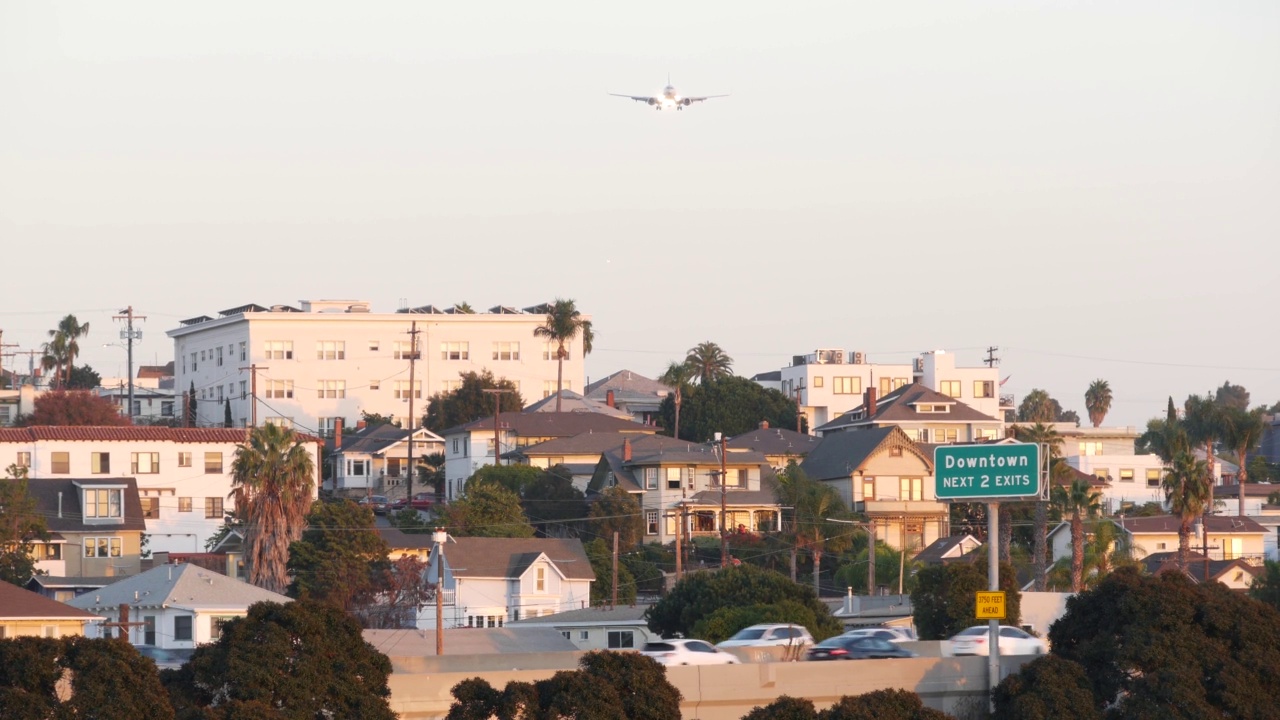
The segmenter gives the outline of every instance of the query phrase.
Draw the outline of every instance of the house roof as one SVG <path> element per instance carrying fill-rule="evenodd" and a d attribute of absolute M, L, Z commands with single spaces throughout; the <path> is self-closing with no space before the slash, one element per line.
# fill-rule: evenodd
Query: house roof
<path fill-rule="evenodd" d="M 569 437 L 557 438 L 515 450 L 506 455 L 537 456 L 587 455 L 602 453 L 609 450 L 620 450 L 627 439 L 631 441 L 634 453 L 638 448 L 675 450 L 690 447 L 690 443 L 686 441 L 679 441 L 669 437 L 657 435 L 654 428 L 636 425 L 636 429 L 623 432 L 588 432 Z"/>
<path fill-rule="evenodd" d="M 100 478 L 90 479 L 64 478 L 53 479 L 41 478 L 27 480 L 28 493 L 35 500 L 37 511 L 44 516 L 48 530 L 55 532 L 145 531 L 145 524 L 135 478 Z M 124 486 L 122 516 L 123 522 L 105 522 L 86 523 L 84 519 L 80 488 L 94 486 Z"/>
<path fill-rule="evenodd" d="M 777 505 L 779 501 L 775 492 L 771 489 L 754 490 L 726 489 L 724 496 L 726 504 L 730 506 L 742 506 Z M 697 492 L 682 504 L 719 506 L 721 502 L 721 491 L 717 489 Z"/>
<path fill-rule="evenodd" d="M 565 412 L 536 412 L 532 413 L 504 412 L 499 414 L 498 422 L 503 430 L 525 437 L 569 437 L 590 431 L 600 432 L 633 430 L 644 427 L 632 420 L 597 413 Z M 491 431 L 494 426 L 494 416 L 490 416 L 443 431 L 442 435 L 473 431 Z"/>
<path fill-rule="evenodd" d="M 1181 518 L 1171 515 L 1122 518 L 1119 524 L 1131 534 L 1175 534 L 1179 532 L 1181 524 Z M 1267 531 L 1255 521 L 1247 517 L 1219 515 L 1211 515 L 1205 518 L 1210 535 L 1231 534 L 1263 534 Z"/>
<path fill-rule="evenodd" d="M 726 445 L 733 450 L 743 449 L 750 450 L 773 456 L 783 455 L 804 456 L 819 444 L 820 438 L 810 435 L 783 428 L 759 428 L 740 434 L 726 440 Z"/>
<path fill-rule="evenodd" d="M 570 390 L 562 390 L 559 394 L 561 412 L 595 413 L 632 420 L 631 414 L 615 407 L 610 407 L 604 402 L 586 398 Z M 557 396 L 555 393 L 523 408 L 525 413 L 538 412 L 555 412 Z"/>
<path fill-rule="evenodd" d="M 920 384 L 912 383 L 902 387 L 877 400 L 875 414 L 869 418 L 862 417 L 866 404 L 860 405 L 815 429 L 822 433 L 858 425 L 903 422 L 955 423 L 982 422 L 1001 422 L 996 418 L 989 416 L 951 397 L 942 394 Z M 951 408 L 948 413 L 922 413 L 917 411 L 915 406 L 920 404 L 947 405 Z"/>
<path fill-rule="evenodd" d="M 112 583 L 120 579 L 116 576 L 108 577 L 104 576 L 100 577 L 91 576 L 73 577 L 42 575 L 35 575 L 27 583 L 28 588 L 34 585 L 49 589 L 91 588 L 96 589 Z"/>
<path fill-rule="evenodd" d="M 161 565 L 139 574 L 121 579 L 96 591 L 83 594 L 66 603 L 82 609 L 100 611 L 112 609 L 123 603 L 144 607 L 165 605 L 193 610 L 210 609 L 242 610 L 257 602 L 291 602 L 290 598 L 194 565 L 193 564 Z"/>
<path fill-rule="evenodd" d="M 866 463 L 882 446 L 887 447 L 896 442 L 920 458 L 928 468 L 932 469 L 932 460 L 926 455 L 896 425 L 845 432 L 831 433 L 823 436 L 817 447 L 810 451 L 801 464 L 801 469 L 812 479 L 825 480 L 849 477 Z"/>
<path fill-rule="evenodd" d="M 33 426 L 22 428 L 0 428 L 0 442 L 25 443 L 40 441 L 133 442 L 152 441 L 165 441 L 177 443 L 244 443 L 248 430 L 229 428 L 171 428 L 152 426 Z M 304 434 L 297 434 L 302 442 L 319 442 L 318 438 Z"/>
<path fill-rule="evenodd" d="M 776 370 L 774 371 L 768 371 L 755 374 L 750 379 L 757 382 L 764 382 L 781 381 L 781 370 Z"/>
<path fill-rule="evenodd" d="M 971 535 L 963 534 L 939 538 L 921 551 L 914 557 L 915 561 L 928 564 L 938 564 L 946 560 L 958 558 L 973 551 L 963 552 L 963 546 L 967 544 L 973 544 L 975 549 L 983 544 Z M 952 556 L 948 555 L 957 550 L 961 550 L 959 554 Z"/>
<path fill-rule="evenodd" d="M 47 598 L 39 593 L 5 582 L 0 582 L 0 621 L 9 620 L 66 620 L 88 622 L 99 617 L 84 610 L 71 607 L 67 604 Z"/>
<path fill-rule="evenodd" d="M 665 448 L 643 447 L 633 446 L 632 460 L 624 464 L 629 466 L 721 464 L 720 456 L 711 446 L 683 443 L 684 447 Z M 724 454 L 724 464 L 729 467 L 753 466 L 768 465 L 768 460 L 762 453 L 750 451 L 742 451 Z"/>
<path fill-rule="evenodd" d="M 1255 483 L 1247 482 L 1243 485 L 1246 497 L 1256 497 L 1266 498 L 1275 493 L 1280 493 L 1280 484 L 1266 483 Z M 1230 499 L 1239 497 L 1240 486 L 1237 482 L 1229 485 L 1224 484 L 1216 487 L 1214 492 L 1217 499 Z"/>
<path fill-rule="evenodd" d="M 660 404 L 663 399 L 672 392 L 672 388 L 664 383 L 644 376 L 626 369 L 622 369 L 590 384 L 585 387 L 585 396 L 591 400 L 605 401 L 610 390 L 614 392 L 615 403 L 630 404 L 641 402 Z"/>
<path fill-rule="evenodd" d="M 506 622 L 508 626 L 530 625 L 534 626 L 553 625 L 636 624 L 641 625 L 645 624 L 644 616 L 650 605 L 623 605 L 614 607 L 604 606 L 577 609 L 531 618 Z"/>
<path fill-rule="evenodd" d="M 138 367 L 137 377 L 140 379 L 152 379 L 173 378 L 175 371 L 175 363 L 171 361 L 164 365 L 143 365 Z"/>
<path fill-rule="evenodd" d="M 450 655 L 491 655 L 525 653 L 544 653 L 554 657 L 564 654 L 571 664 L 577 661 L 571 653 L 578 648 L 555 628 L 533 627 L 510 627 L 518 623 L 510 622 L 504 628 L 459 628 L 444 630 L 444 643 Z M 363 638 L 392 660 L 393 669 L 398 672 L 423 672 L 420 668 L 413 666 L 412 659 L 436 655 L 435 630 L 385 630 L 367 629 L 362 631 Z"/>
<path fill-rule="evenodd" d="M 1142 561 L 1148 573 L 1153 575 L 1168 572 L 1178 572 L 1183 570 L 1178 563 L 1178 553 L 1173 551 L 1148 554 Z M 1208 560 L 1208 576 L 1212 581 L 1220 578 L 1234 569 L 1242 569 L 1255 578 L 1261 574 L 1261 568 L 1256 568 L 1239 558 L 1228 560 Z M 1204 554 L 1188 551 L 1185 573 L 1198 582 L 1204 582 L 1205 572 Z"/>
<path fill-rule="evenodd" d="M 405 442 L 409 435 L 409 430 L 390 424 L 380 424 L 366 427 L 348 435 L 344 435 L 342 447 L 338 454 L 347 453 L 377 454 L 399 443 Z M 443 443 L 443 439 L 426 428 L 414 429 L 415 441 Z"/>
<path fill-rule="evenodd" d="M 593 580 L 595 576 L 580 540 L 556 538 L 504 538 L 456 537 L 445 546 L 446 565 L 455 577 L 468 578 L 514 578 L 523 573 L 543 553 L 567 578 Z M 431 534 L 407 534 L 397 529 L 379 527 L 378 532 L 393 551 L 400 549 L 425 549 L 434 546 Z"/>

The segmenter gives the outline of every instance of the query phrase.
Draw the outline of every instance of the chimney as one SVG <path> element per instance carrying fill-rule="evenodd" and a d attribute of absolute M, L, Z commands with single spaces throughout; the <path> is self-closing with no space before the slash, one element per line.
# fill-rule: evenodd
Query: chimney
<path fill-rule="evenodd" d="M 357 430 L 362 430 L 367 426 L 367 422 L 363 420 L 359 420 L 361 421 L 358 421 L 356 426 Z"/>
<path fill-rule="evenodd" d="M 624 439 L 622 462 L 630 462 L 632 459 L 632 447 L 630 439 Z"/>
<path fill-rule="evenodd" d="M 615 394 L 614 390 L 611 389 L 607 391 L 606 399 L 606 403 L 609 407 L 614 408 L 616 407 Z"/>
<path fill-rule="evenodd" d="M 344 419 L 338 416 L 334 421 L 334 451 L 337 452 L 341 451 L 343 438 L 342 436 Z"/>
<path fill-rule="evenodd" d="M 767 430 L 770 426 L 768 420 L 763 420 L 759 423 L 758 428 L 762 430 Z"/>
<path fill-rule="evenodd" d="M 876 400 L 877 390 L 873 387 L 868 387 L 866 391 L 865 404 L 866 418 L 871 418 L 876 414 L 877 408 Z"/>

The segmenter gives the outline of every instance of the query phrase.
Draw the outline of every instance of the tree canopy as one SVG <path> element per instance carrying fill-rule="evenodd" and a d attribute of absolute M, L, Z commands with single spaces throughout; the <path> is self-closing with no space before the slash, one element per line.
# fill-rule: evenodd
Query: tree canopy
<path fill-rule="evenodd" d="M 589 531 L 594 537 L 611 539 L 614 532 L 619 532 L 619 544 L 621 548 L 633 548 L 641 542 L 644 530 L 640 504 L 636 498 L 622 488 L 616 486 L 603 490 L 591 505 L 589 512 L 590 519 L 588 525 Z"/>
<path fill-rule="evenodd" d="M 1017 409 L 1017 421 L 1022 422 L 1039 422 L 1043 423 L 1062 422 L 1079 422 L 1079 415 L 1074 411 L 1064 410 L 1059 402 L 1042 389 L 1032 389 L 1024 398 Z"/>
<path fill-rule="evenodd" d="M 71 636 L 63 638 L 20 637 L 0 640 L 0 716 L 8 720 L 48 720 L 52 718 L 93 718 L 97 720 L 173 720 L 174 712 L 168 701 L 153 662 L 143 656 L 130 644 L 116 639 Z M 64 701 L 59 698 L 57 683 L 70 679 L 71 696 Z"/>
<path fill-rule="evenodd" d="M 49 539 L 49 535 L 44 517 L 37 509 L 35 500 L 28 491 L 27 468 L 11 464 L 6 470 L 6 478 L 0 480 L 0 580 L 22 587 L 29 581 L 36 571 L 36 560 L 33 553 L 35 541 Z"/>
<path fill-rule="evenodd" d="M 682 393 L 681 436 L 696 442 L 711 440 L 717 431 L 731 437 L 756 428 L 765 420 L 773 427 L 795 428 L 797 419 L 795 403 L 777 390 L 766 388 L 746 378 L 727 376 L 708 383 L 689 387 Z M 674 433 L 675 403 L 673 395 L 667 395 L 660 408 L 660 421 L 668 434 Z"/>
<path fill-rule="evenodd" d="M 482 418 L 493 416 L 497 397 L 501 397 L 501 407 L 511 411 L 518 411 L 524 407 L 525 402 L 514 382 L 505 378 L 496 378 L 490 370 L 486 369 L 480 372 L 471 371 L 458 373 L 462 383 L 457 389 L 430 396 L 423 425 L 430 430 L 438 433 L 450 428 L 469 423 Z M 500 396 L 483 391 L 487 389 L 498 389 L 504 391 Z"/>
<path fill-rule="evenodd" d="M 292 579 L 287 591 L 289 597 L 309 599 L 330 604 L 350 613 L 367 609 L 383 589 L 382 582 L 390 567 L 388 557 L 389 547 L 376 530 L 372 511 L 349 500 L 313 503 L 307 518 L 307 526 L 300 539 L 290 545 L 287 568 Z"/>
<path fill-rule="evenodd" d="M 543 472 L 522 492 L 522 504 L 531 523 L 547 536 L 561 536 L 583 525 L 588 511 L 584 493 L 575 487 L 569 477 L 568 470 L 561 466 Z"/>
<path fill-rule="evenodd" d="M 231 470 L 237 515 L 245 522 L 246 570 L 249 583 L 282 594 L 288 585 L 286 570 L 290 543 L 300 538 L 312 500 L 314 484 L 314 465 L 305 447 L 291 429 L 269 424 L 251 429 L 247 442 L 237 446 Z"/>
<path fill-rule="evenodd" d="M 101 385 L 101 375 L 88 365 L 81 365 L 73 368 L 70 372 L 70 379 L 67 385 L 67 389 L 89 390 L 93 390 L 97 388 Z"/>
<path fill-rule="evenodd" d="M 1242 411 L 1248 410 L 1250 401 L 1250 393 L 1246 388 L 1240 385 L 1233 385 L 1230 381 L 1226 381 L 1213 394 L 1215 402 L 1220 405 Z"/>
<path fill-rule="evenodd" d="M 920 637 L 925 640 L 946 639 L 964 629 L 975 625 L 976 591 L 988 589 L 988 574 L 986 568 L 985 551 L 972 562 L 962 562 L 924 567 L 917 573 L 915 588 L 911 594 L 914 621 Z M 999 569 L 1000 587 L 1006 594 L 1006 625 L 1019 625 L 1021 595 L 1014 567 L 1007 563 L 1001 563 Z"/>
<path fill-rule="evenodd" d="M 19 424 L 27 426 L 125 426 L 131 424 L 127 415 L 122 415 L 114 403 L 94 392 L 83 390 L 59 390 L 42 393 L 36 397 L 32 413 L 19 419 Z"/>
<path fill-rule="evenodd" d="M 1075 662 L 1053 655 L 1047 655 L 1034 660 L 1006 678 L 995 688 L 993 695 L 995 710 L 991 720 L 1102 720 L 1103 716 L 1096 704 L 1088 679 L 1082 666 Z"/>
<path fill-rule="evenodd" d="M 568 344 L 574 339 L 580 337 L 583 357 L 592 352 L 594 339 L 594 329 L 591 321 L 584 318 L 577 308 L 574 300 L 558 298 L 546 308 L 546 316 L 544 324 L 533 329 L 533 336 L 545 339 L 556 346 L 557 374 L 556 403 L 556 413 L 562 410 L 563 371 L 563 361 L 569 358 Z"/>
<path fill-rule="evenodd" d="M 519 495 L 497 483 L 489 482 L 467 483 L 465 496 L 440 510 L 440 522 L 455 536 L 525 538 L 534 536 L 535 531 L 522 509 Z"/>
<path fill-rule="evenodd" d="M 717 343 L 706 341 L 699 344 L 689 350 L 684 363 L 691 371 L 691 380 L 697 380 L 701 385 L 706 385 L 715 381 L 732 376 L 732 368 L 733 360 Z"/>

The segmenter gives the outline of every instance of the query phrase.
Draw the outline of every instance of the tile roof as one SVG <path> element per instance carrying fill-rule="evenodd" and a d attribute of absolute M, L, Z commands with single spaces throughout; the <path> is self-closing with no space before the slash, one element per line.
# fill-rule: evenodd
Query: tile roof
<path fill-rule="evenodd" d="M 44 596 L 39 593 L 5 582 L 0 582 L 0 620 L 57 620 L 88 621 L 98 619 L 96 615 Z"/>
<path fill-rule="evenodd" d="M 1181 521 L 1179 517 L 1171 515 L 1121 518 L 1120 523 L 1125 530 L 1135 534 L 1175 534 L 1179 532 Z M 1247 517 L 1219 515 L 1210 515 L 1205 519 L 1210 535 L 1225 534 L 1261 534 L 1268 532 L 1259 523 Z"/>
<path fill-rule="evenodd" d="M 213 609 L 242 610 L 257 602 L 291 602 L 290 598 L 194 565 L 185 563 L 176 565 L 161 565 L 139 574 L 121 579 L 96 591 L 89 592 L 67 601 L 68 605 L 88 610 L 109 610 L 124 602 L 141 607 L 166 605 L 186 609 Z"/>
<path fill-rule="evenodd" d="M 140 379 L 159 379 L 174 376 L 175 368 L 175 362 L 171 361 L 164 365 L 143 365 L 138 367 L 137 377 Z"/>
<path fill-rule="evenodd" d="M 33 426 L 22 428 L 0 428 L 0 442 L 73 441 L 103 442 L 129 441 L 133 442 L 150 441 L 165 441 L 177 443 L 243 443 L 247 437 L 247 428 L 173 428 L 150 426 Z M 320 442 L 319 438 L 300 433 L 296 436 L 303 442 Z"/>
<path fill-rule="evenodd" d="M 912 448 L 918 448 L 901 429 L 894 426 L 831 433 L 823 436 L 818 446 L 808 453 L 800 466 L 807 476 L 816 480 L 847 478 L 866 463 L 896 433 L 899 441 Z M 922 459 L 930 468 L 933 462 L 921 451 Z"/>
<path fill-rule="evenodd" d="M 526 437 L 570 437 L 589 431 L 601 432 L 634 430 L 644 426 L 632 420 L 613 417 L 597 413 L 547 412 L 526 413 L 502 412 L 497 420 L 504 430 Z M 458 433 L 464 431 L 491 431 L 494 425 L 494 416 L 489 416 L 445 431 L 441 435 Z"/>
<path fill-rule="evenodd" d="M 820 438 L 810 435 L 783 428 L 759 428 L 730 438 L 725 442 L 730 449 L 748 449 L 768 455 L 805 455 L 818 445 Z"/>
<path fill-rule="evenodd" d="M 45 518 L 47 528 L 51 531 L 80 533 L 102 531 L 146 531 L 135 478 L 96 478 L 92 479 L 62 478 L 55 479 L 41 478 L 27 480 L 28 492 L 35 501 L 37 509 Z M 82 486 L 125 485 L 123 513 L 123 523 L 84 522 L 80 490 L 77 483 Z"/>
<path fill-rule="evenodd" d="M 458 578 L 510 578 L 519 576 L 540 554 L 544 554 L 569 579 L 594 579 L 594 574 L 580 540 L 555 538 L 506 538 L 456 537 L 444 547 L 449 570 Z M 397 529 L 381 527 L 377 530 L 393 551 L 407 548 L 420 549 L 433 547 L 432 534 L 407 534 Z"/>
<path fill-rule="evenodd" d="M 824 432 L 854 425 L 894 422 L 923 422 L 946 423 L 973 422 L 1001 422 L 996 418 L 989 416 L 954 398 L 944 395 L 921 384 L 913 383 L 902 387 L 877 400 L 875 414 L 870 419 L 859 417 L 866 405 L 860 405 L 814 430 Z M 949 413 L 920 413 L 914 408 L 914 404 L 946 404 L 950 406 Z"/>

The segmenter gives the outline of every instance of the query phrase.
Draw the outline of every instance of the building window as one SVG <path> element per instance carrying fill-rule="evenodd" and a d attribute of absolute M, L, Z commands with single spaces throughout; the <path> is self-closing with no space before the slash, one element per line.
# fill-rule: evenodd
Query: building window
<path fill-rule="evenodd" d="M 943 380 L 939 382 L 939 392 L 944 395 L 954 398 L 961 398 L 961 381 L 957 380 Z"/>
<path fill-rule="evenodd" d="M 174 401 L 161 401 L 161 417 L 173 417 L 174 413 Z"/>
<path fill-rule="evenodd" d="M 197 360 L 198 354 L 195 352 L 191 352 L 191 368 L 192 372 L 196 372 L 198 369 L 198 364 Z"/>
<path fill-rule="evenodd" d="M 954 428 L 938 428 L 933 430 L 934 443 L 953 443 L 957 442 L 958 430 Z"/>
<path fill-rule="evenodd" d="M 902 457 L 902 450 L 903 450 L 901 446 L 891 446 L 888 453 L 890 457 Z"/>
<path fill-rule="evenodd" d="M 866 501 L 875 499 L 875 482 L 874 478 L 863 478 L 863 500 Z"/>
<path fill-rule="evenodd" d="M 51 452 L 51 472 L 55 474 L 70 474 L 70 452 Z"/>
<path fill-rule="evenodd" d="M 992 381 L 974 381 L 974 398 L 994 398 L 994 387 L 995 383 Z"/>
<path fill-rule="evenodd" d="M 247 397 L 247 381 L 240 381 L 240 387 L 239 398 L 242 400 Z"/>
<path fill-rule="evenodd" d="M 110 457 L 109 453 L 101 452 L 91 452 L 91 474 L 110 474 Z"/>
<path fill-rule="evenodd" d="M 731 485 L 736 487 L 745 488 L 748 483 L 748 470 L 745 468 L 738 468 L 735 470 L 730 472 Z"/>
<path fill-rule="evenodd" d="M 680 468 L 676 467 L 667 467 L 665 471 L 668 489 L 681 489 L 681 479 Z"/>
<path fill-rule="evenodd" d="M 380 380 L 375 379 L 370 381 L 368 385 L 368 389 L 376 391 L 376 390 L 380 390 Z"/>
<path fill-rule="evenodd" d="M 835 394 L 857 394 L 861 393 L 861 377 L 854 376 L 848 377 L 837 376 L 833 378 L 833 385 L 832 392 Z"/>
<path fill-rule="evenodd" d="M 414 344 L 410 341 L 395 341 L 393 348 L 393 359 L 402 360 L 417 359 L 414 349 Z"/>
<path fill-rule="evenodd" d="M 31 464 L 31 452 L 18 452 L 16 464 L 18 467 L 29 468 Z"/>
<path fill-rule="evenodd" d="M 1131 468 L 1123 468 L 1119 470 L 1119 482 L 1134 482 L 1134 470 Z"/>
<path fill-rule="evenodd" d="M 883 397 L 887 395 L 892 391 L 893 387 L 892 379 L 888 377 L 882 377 L 879 382 L 879 396 Z"/>
<path fill-rule="evenodd" d="M 368 348 L 370 353 L 376 353 L 380 351 L 380 341 L 376 340 L 370 340 L 368 344 Z"/>
<path fill-rule="evenodd" d="M 536 592 L 543 593 L 546 591 L 546 569 L 542 567 L 538 567 L 536 570 Z"/>
<path fill-rule="evenodd" d="M 84 542 L 84 558 L 119 558 L 122 554 L 122 539 L 118 537 L 85 537 Z"/>
<path fill-rule="evenodd" d="M 1095 456 L 1103 454 L 1103 443 L 1100 441 L 1083 441 L 1079 443 L 1079 455 L 1084 456 Z"/>
<path fill-rule="evenodd" d="M 607 647 L 610 649 L 629 649 L 634 647 L 634 642 L 633 631 L 609 631 L 607 637 Z"/>
<path fill-rule="evenodd" d="M 84 490 L 84 518 L 122 518 L 122 490 L 101 488 L 97 489 L 89 488 Z"/>
<path fill-rule="evenodd" d="M 645 512 L 646 524 L 646 534 L 650 535 L 654 535 L 658 534 L 658 521 L 659 513 L 655 510 L 650 510 Z"/>
<path fill-rule="evenodd" d="M 394 387 L 395 399 L 406 400 L 410 398 L 410 382 L 397 380 Z M 414 399 L 421 399 L 422 395 L 421 388 L 421 381 L 414 380 L 412 384 L 412 394 Z"/>
<path fill-rule="evenodd" d="M 192 641 L 193 617 L 188 615 L 179 615 L 174 617 L 174 641 Z"/>
<path fill-rule="evenodd" d="M 222 474 L 223 470 L 223 452 L 206 452 L 204 455 L 204 470 L 205 474 Z"/>
<path fill-rule="evenodd" d="M 294 382 L 291 380 L 265 380 L 266 389 L 265 396 L 269 399 L 289 399 L 294 397 Z"/>
<path fill-rule="evenodd" d="M 317 360 L 340 360 L 345 359 L 345 341 L 317 341 L 316 348 Z"/>
<path fill-rule="evenodd" d="M 572 635 L 571 631 L 561 631 L 561 635 L 563 636 L 565 640 L 571 640 L 571 635 Z"/>
<path fill-rule="evenodd" d="M 239 361 L 246 361 L 247 357 L 247 344 L 244 340 L 239 343 Z"/>
<path fill-rule="evenodd" d="M 159 497 L 142 497 L 140 500 L 143 518 L 148 519 L 155 519 L 159 517 Z"/>
<path fill-rule="evenodd" d="M 345 398 L 345 381 L 341 380 L 321 380 L 317 389 L 318 397 L 324 399 L 338 399 Z"/>
<path fill-rule="evenodd" d="M 178 497 L 178 512 L 183 513 L 187 513 L 192 512 L 192 497 Z"/>
<path fill-rule="evenodd" d="M 518 361 L 520 358 L 520 342 L 493 342 L 492 359 L 506 361 Z"/>
<path fill-rule="evenodd" d="M 156 643 L 156 616 L 144 616 L 143 635 L 142 644 L 148 646 L 154 646 Z"/>
<path fill-rule="evenodd" d="M 654 467 L 644 468 L 645 486 L 646 490 L 656 490 L 658 481 L 658 469 Z"/>
<path fill-rule="evenodd" d="M 230 622 L 236 619 L 236 616 L 215 616 L 210 618 L 210 641 L 215 642 L 220 639 L 226 625 Z"/>
<path fill-rule="evenodd" d="M 469 342 L 443 342 L 440 344 L 442 360 L 469 360 Z"/>
<path fill-rule="evenodd" d="M 1109 469 L 1103 468 L 1094 468 L 1093 475 L 1097 478 L 1104 481 L 1110 481 L 1110 476 Z"/>
<path fill-rule="evenodd" d="M 559 359 L 558 354 L 559 343 L 555 342 L 545 342 L 542 354 L 543 360 L 550 361 L 554 361 Z M 567 342 L 564 344 L 565 359 L 569 359 L 572 355 L 571 350 L 571 343 Z"/>
<path fill-rule="evenodd" d="M 352 476 L 364 476 L 366 473 L 366 469 L 367 461 L 362 459 L 360 460 L 348 460 L 347 467 L 347 475 Z"/>
<path fill-rule="evenodd" d="M 159 453 L 136 453 L 131 453 L 130 463 L 131 469 L 131 474 L 155 474 L 159 472 Z"/>
<path fill-rule="evenodd" d="M 191 467 L 192 461 L 192 452 L 178 452 L 178 467 Z"/>
<path fill-rule="evenodd" d="M 221 346 L 216 347 L 216 358 L 215 363 L 218 367 L 223 365 L 223 350 Z"/>
<path fill-rule="evenodd" d="M 292 341 L 267 341 L 265 344 L 265 355 L 266 359 L 293 359 L 293 345 Z"/>
<path fill-rule="evenodd" d="M 219 497 L 205 497 L 205 519 L 221 519 L 224 517 L 223 498 Z"/>
<path fill-rule="evenodd" d="M 461 389 L 462 385 L 462 379 L 456 379 L 454 380 L 443 380 L 441 384 L 441 391 L 447 394 Z"/>
<path fill-rule="evenodd" d="M 1161 470 L 1157 468 L 1146 469 L 1147 488 L 1156 488 L 1160 487 L 1162 483 Z"/>
<path fill-rule="evenodd" d="M 814 376 L 813 381 L 813 388 L 820 388 L 824 387 L 824 376 Z"/>
<path fill-rule="evenodd" d="M 923 498 L 923 478 L 900 478 L 900 495 L 899 500 L 908 501 L 921 501 Z"/>

